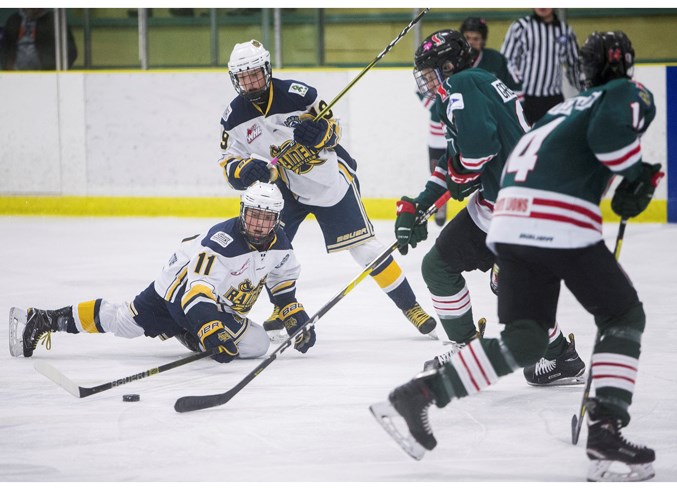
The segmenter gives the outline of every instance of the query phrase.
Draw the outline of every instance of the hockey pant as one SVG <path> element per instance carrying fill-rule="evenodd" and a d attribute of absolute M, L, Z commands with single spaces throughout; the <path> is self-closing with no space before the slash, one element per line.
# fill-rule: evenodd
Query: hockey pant
<path fill-rule="evenodd" d="M 171 303 L 167 302 L 155 292 L 153 283 L 136 297 L 132 303 L 112 303 L 102 299 L 98 299 L 79 303 L 72 307 L 74 323 L 67 328 L 67 332 L 76 333 L 82 332 L 91 333 L 111 333 L 117 337 L 133 338 L 145 335 L 151 337 L 163 336 L 170 337 L 189 329 L 179 324 L 183 323 L 187 320 L 179 309 L 180 305 L 175 306 Z M 264 328 L 246 318 L 222 312 L 219 318 L 229 330 L 236 331 L 233 335 L 239 350 L 239 358 L 253 358 L 262 356 L 266 353 L 270 343 Z"/>

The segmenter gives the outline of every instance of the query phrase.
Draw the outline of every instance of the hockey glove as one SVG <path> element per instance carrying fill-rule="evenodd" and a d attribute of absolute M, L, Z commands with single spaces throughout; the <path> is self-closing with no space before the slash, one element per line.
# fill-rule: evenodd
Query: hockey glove
<path fill-rule="evenodd" d="M 340 134 L 340 129 L 335 121 L 322 118 L 316 121 L 309 114 L 305 114 L 300 117 L 300 123 L 294 129 L 294 141 L 308 148 L 314 149 L 318 151 L 324 149 L 330 149 L 337 145 Z"/>
<path fill-rule="evenodd" d="M 269 183 L 271 174 L 266 162 L 262 160 L 251 158 L 243 160 L 237 165 L 233 174 L 234 178 L 239 181 L 243 188 L 247 188 L 256 181 L 261 181 L 265 183 Z"/>
<path fill-rule="evenodd" d="M 231 361 L 238 356 L 239 352 L 237 345 L 235 344 L 230 335 L 225 329 L 220 321 L 216 320 L 204 324 L 198 331 L 197 335 L 204 350 L 218 349 L 218 353 L 211 358 L 222 363 L 226 363 Z"/>
<path fill-rule="evenodd" d="M 655 189 L 665 173 L 661 171 L 661 163 L 652 164 L 642 163 L 640 176 L 633 181 L 629 181 L 625 178 L 620 182 L 616 189 L 613 197 L 611 203 L 612 210 L 623 219 L 634 218 L 643 212 L 648 206 L 654 194 Z"/>
<path fill-rule="evenodd" d="M 457 155 L 447 159 L 448 171 L 446 179 L 447 186 L 450 193 L 451 198 L 462 202 L 466 197 L 472 194 L 475 190 L 481 186 L 480 173 L 476 172 L 471 172 L 462 166 Z"/>
<path fill-rule="evenodd" d="M 293 302 L 281 308 L 279 316 L 283 322 L 288 334 L 291 337 L 301 327 L 308 322 L 309 318 L 302 305 L 297 302 Z M 294 347 L 298 352 L 305 353 L 316 343 L 316 337 L 314 325 L 307 330 L 296 337 Z"/>
<path fill-rule="evenodd" d="M 416 219 L 424 213 L 415 199 L 404 196 L 397 202 L 397 214 L 395 222 L 395 232 L 397 240 L 398 250 L 403 255 L 408 254 L 408 246 L 415 248 L 419 242 L 424 241 L 428 237 L 427 224 L 427 220 L 424 219 L 421 223 L 416 224 Z"/>

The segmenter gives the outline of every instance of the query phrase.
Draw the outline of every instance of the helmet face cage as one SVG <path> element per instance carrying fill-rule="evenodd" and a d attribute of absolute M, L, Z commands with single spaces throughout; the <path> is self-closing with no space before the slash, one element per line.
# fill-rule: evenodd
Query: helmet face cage
<path fill-rule="evenodd" d="M 271 241 L 280 223 L 280 214 L 284 204 L 283 198 L 278 188 L 274 184 L 255 182 L 241 195 L 240 214 L 241 229 L 246 239 L 253 245 L 257 246 L 265 244 Z"/>
<path fill-rule="evenodd" d="M 436 32 L 426 38 L 415 52 L 415 62 L 414 75 L 421 94 L 428 95 L 432 92 L 448 77 L 471 66 L 476 55 L 460 32 L 450 29 Z"/>
<path fill-rule="evenodd" d="M 589 35 L 580 51 L 581 68 L 586 88 L 602 85 L 614 79 L 621 78 L 631 78 L 633 73 L 634 59 L 634 50 L 628 37 L 621 31 L 603 33 L 595 32 Z"/>
<path fill-rule="evenodd" d="M 253 40 L 246 43 L 236 44 L 231 54 L 228 64 L 230 78 L 233 85 L 238 94 L 253 102 L 260 103 L 264 102 L 269 89 L 272 76 L 272 70 L 270 62 L 270 54 L 259 41 Z"/>

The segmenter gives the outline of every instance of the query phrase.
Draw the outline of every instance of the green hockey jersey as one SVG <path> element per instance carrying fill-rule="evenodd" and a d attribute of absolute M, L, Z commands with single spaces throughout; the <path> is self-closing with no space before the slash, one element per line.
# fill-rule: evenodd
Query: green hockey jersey
<path fill-rule="evenodd" d="M 492 74 L 480 68 L 470 68 L 455 74 L 445 80 L 438 90 L 435 109 L 445 126 L 447 143 L 446 155 L 438 161 L 437 167 L 426 184 L 428 198 L 441 196 L 454 181 L 454 172 L 480 173 L 481 187 L 468 201 L 467 208 L 475 224 L 487 232 L 493 206 L 498 192 L 500 179 L 504 164 L 513 147 L 528 128 L 519 102 L 514 92 Z M 453 157 L 462 167 L 454 170 L 450 162 Z"/>
<path fill-rule="evenodd" d="M 518 143 L 506 164 L 487 242 L 491 245 L 497 242 L 554 248 L 579 248 L 594 244 L 602 239 L 602 219 L 599 204 L 614 175 L 618 174 L 633 180 L 639 175 L 642 160 L 640 137 L 656 116 L 652 93 L 639 83 L 626 79 L 618 79 L 601 86 L 590 89 L 553 107 Z"/>
<path fill-rule="evenodd" d="M 485 70 L 493 74 L 505 84 L 509 88 L 514 91 L 518 91 L 521 89 L 521 85 L 510 72 L 506 58 L 498 51 L 488 48 L 484 48 L 478 57 L 474 66 Z"/>

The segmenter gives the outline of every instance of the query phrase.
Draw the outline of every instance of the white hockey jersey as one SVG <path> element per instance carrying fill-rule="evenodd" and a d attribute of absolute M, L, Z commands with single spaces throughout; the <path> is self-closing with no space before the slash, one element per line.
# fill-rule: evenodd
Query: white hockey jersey
<path fill-rule="evenodd" d="M 190 323 L 198 327 L 212 319 L 214 312 L 226 312 L 243 316 L 249 313 L 265 285 L 271 290 L 274 302 L 284 304 L 295 301 L 295 290 L 300 268 L 290 243 L 283 231 L 278 230 L 274 239 L 266 251 L 261 252 L 252 247 L 240 232 L 239 218 L 234 218 L 213 226 L 208 232 L 184 239 L 180 247 L 172 255 L 154 284 L 156 292 L 167 301 L 180 304 Z"/>
<path fill-rule="evenodd" d="M 224 112 L 221 122 L 223 130 L 221 144 L 222 154 L 220 163 L 231 186 L 240 189 L 232 176 L 234 167 L 243 159 L 251 157 L 268 161 L 278 156 L 283 149 L 287 151 L 278 162 L 277 166 L 281 179 L 300 203 L 314 206 L 331 207 L 340 201 L 346 193 L 355 173 L 355 163 L 346 151 L 340 145 L 328 150 L 312 151 L 293 141 L 293 129 L 299 122 L 299 116 L 306 113 L 319 101 L 316 89 L 298 81 L 271 79 L 269 103 L 264 113 L 242 96 L 236 97 Z"/>

